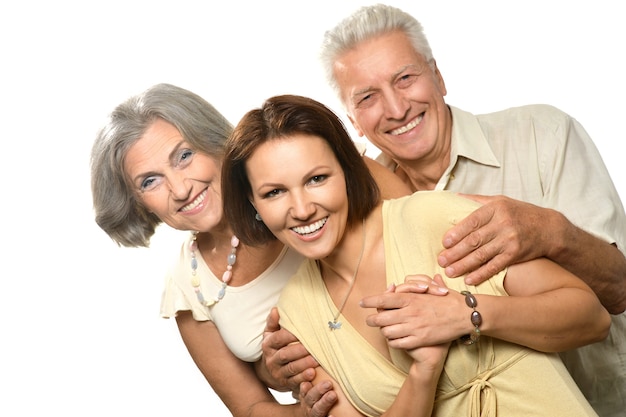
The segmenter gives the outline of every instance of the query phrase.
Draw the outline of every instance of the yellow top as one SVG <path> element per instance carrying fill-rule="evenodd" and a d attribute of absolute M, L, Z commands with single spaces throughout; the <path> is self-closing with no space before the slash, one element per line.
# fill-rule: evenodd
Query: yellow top
<path fill-rule="evenodd" d="M 578 389 L 556 354 L 545 354 L 517 345 L 482 336 L 477 344 L 469 346 L 458 343 L 452 344 L 439 384 L 433 416 L 596 416 Z M 307 261 L 300 268 L 296 276 L 289 281 L 280 298 L 279 305 L 282 326 L 294 333 L 328 373 L 339 383 L 351 402 L 359 411 L 368 416 L 378 416 L 390 406 L 406 377 L 412 359 L 401 350 L 390 349 L 391 362 L 381 355 L 341 316 L 342 329 L 331 331 L 327 324 L 337 312 L 314 261 Z M 388 283 L 403 283 L 406 275 L 420 273 L 431 276 L 440 272 L 450 288 L 457 291 L 466 289 L 475 294 L 507 295 L 503 287 L 505 270 L 480 286 L 466 286 L 461 278 L 448 279 L 436 262 L 443 234 L 455 223 L 477 207 L 476 203 L 447 192 L 418 192 L 412 196 L 385 202 L 383 206 L 384 238 Z"/>

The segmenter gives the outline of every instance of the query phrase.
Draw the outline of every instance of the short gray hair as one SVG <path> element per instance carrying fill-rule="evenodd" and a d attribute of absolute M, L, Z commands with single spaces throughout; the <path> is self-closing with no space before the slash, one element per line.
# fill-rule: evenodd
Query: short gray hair
<path fill-rule="evenodd" d="M 325 33 L 320 55 L 320 59 L 328 82 L 332 89 L 339 95 L 339 88 L 333 70 L 337 58 L 364 41 L 380 35 L 396 31 L 403 31 L 411 42 L 416 51 L 432 66 L 434 65 L 434 57 L 422 26 L 413 16 L 397 8 L 382 4 L 362 7 L 342 21 L 332 29 Z"/>
<path fill-rule="evenodd" d="M 220 166 L 224 153 L 224 145 L 233 128 L 229 121 L 203 98 L 185 89 L 169 84 L 157 84 L 138 95 L 131 97 L 116 107 L 110 115 L 106 124 L 97 135 L 91 151 L 91 186 L 96 223 L 119 245 L 130 247 L 147 247 L 156 227 L 163 221 L 139 204 L 124 170 L 124 160 L 129 149 L 158 118 L 172 124 L 195 150 L 202 152 L 215 159 Z"/>

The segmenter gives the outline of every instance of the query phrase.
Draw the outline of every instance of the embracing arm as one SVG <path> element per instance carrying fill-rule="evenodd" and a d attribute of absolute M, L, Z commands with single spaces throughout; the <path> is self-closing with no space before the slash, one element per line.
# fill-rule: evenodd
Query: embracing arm
<path fill-rule="evenodd" d="M 408 375 L 390 408 L 383 413 L 380 417 L 430 417 L 433 409 L 437 384 L 443 368 L 449 345 L 445 345 L 414 349 L 411 356 L 421 358 L 414 361 L 410 368 Z M 338 398 L 337 402 L 327 415 L 331 417 L 335 416 L 348 417 L 359 417 L 363 416 L 350 402 L 341 388 L 322 368 L 318 368 L 316 378 L 332 381 Z"/>
<path fill-rule="evenodd" d="M 312 382 L 316 375 L 315 369 L 319 369 L 319 365 L 295 336 L 279 326 L 279 314 L 277 308 L 272 308 L 267 320 L 262 344 L 263 354 L 262 358 L 254 364 L 260 379 L 268 386 L 280 391 L 289 391 L 298 392 L 299 399 L 306 416 L 313 417 L 325 417 L 338 398 L 331 383 L 318 378 L 314 385 Z"/>
<path fill-rule="evenodd" d="M 483 325 L 485 334 L 501 339 L 528 346 L 541 351 L 564 351 L 603 340 L 608 334 L 611 321 L 610 316 L 591 289 L 578 278 L 548 259 L 537 259 L 509 267 L 505 281 L 505 288 L 511 296 L 507 297 L 477 295 L 478 302 L 484 306 L 484 310 L 489 318 Z M 534 339 L 531 344 L 526 343 Z"/>
<path fill-rule="evenodd" d="M 610 316 L 587 285 L 575 276 L 548 259 L 542 258 L 509 267 L 505 281 L 505 287 L 510 296 L 474 295 L 478 301 L 477 309 L 482 316 L 481 334 L 515 343 L 541 351 L 552 352 L 564 351 L 602 340 L 607 336 L 610 325 Z M 364 298 L 360 306 L 381 309 L 378 313 L 367 317 L 367 325 L 381 327 L 381 332 L 389 341 L 391 347 L 407 349 L 455 340 L 471 332 L 473 328 L 469 318 L 470 312 L 462 295 L 452 290 L 444 297 L 418 293 L 410 288 L 415 284 L 409 282 L 398 287 L 395 293 L 388 293 Z"/>
<path fill-rule="evenodd" d="M 582 279 L 591 287 L 605 307 L 613 314 L 618 314 L 626 310 L 626 257 L 614 246 L 573 225 L 566 217 L 559 212 L 502 196 L 492 197 L 472 195 L 467 197 L 484 204 L 445 234 L 443 241 L 445 249 L 438 258 L 439 264 L 445 268 L 448 276 L 457 277 L 467 273 L 466 282 L 474 285 L 484 281 L 507 266 L 540 257 L 547 257 Z"/>
<path fill-rule="evenodd" d="M 176 320 L 183 340 L 194 361 L 215 392 L 228 408 L 234 417 L 291 417 L 303 415 L 299 404 L 287 405 L 282 405 L 276 401 L 264 384 L 257 378 L 252 365 L 236 358 L 225 345 L 217 329 L 213 323 L 208 321 L 201 322 L 194 320 L 190 312 L 179 312 Z M 245 386 L 245 393 L 241 390 Z"/>

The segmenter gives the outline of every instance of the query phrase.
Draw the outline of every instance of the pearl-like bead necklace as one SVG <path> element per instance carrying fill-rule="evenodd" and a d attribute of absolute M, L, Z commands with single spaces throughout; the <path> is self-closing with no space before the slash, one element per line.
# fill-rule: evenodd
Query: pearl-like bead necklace
<path fill-rule="evenodd" d="M 189 246 L 191 261 L 191 267 L 192 275 L 191 282 L 199 302 L 208 307 L 213 305 L 221 300 L 225 295 L 226 289 L 232 278 L 232 273 L 233 267 L 236 261 L 236 252 L 239 245 L 239 239 L 233 235 L 231 239 L 231 250 L 227 257 L 227 265 L 226 270 L 223 274 L 221 287 L 216 296 L 207 301 L 201 291 L 200 284 L 200 279 L 197 275 L 198 262 L 197 257 L 199 252 L 196 238 L 197 232 L 195 232 Z"/>

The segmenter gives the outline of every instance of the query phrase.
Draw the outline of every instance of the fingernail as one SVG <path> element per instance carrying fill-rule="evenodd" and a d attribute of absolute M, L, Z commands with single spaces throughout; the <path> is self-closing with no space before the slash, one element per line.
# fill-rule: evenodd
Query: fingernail
<path fill-rule="evenodd" d="M 447 288 L 439 287 L 438 286 L 437 291 L 442 294 L 447 294 L 449 292 Z"/>

